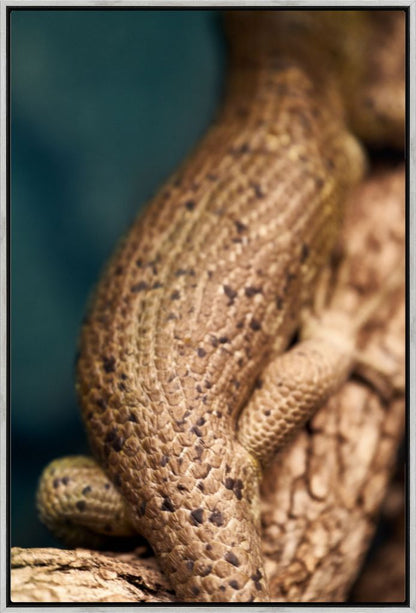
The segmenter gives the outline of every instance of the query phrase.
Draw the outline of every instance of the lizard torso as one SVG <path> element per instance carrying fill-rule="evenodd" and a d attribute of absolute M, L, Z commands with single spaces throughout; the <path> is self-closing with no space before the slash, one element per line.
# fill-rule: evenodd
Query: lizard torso
<path fill-rule="evenodd" d="M 309 306 L 320 270 L 327 258 L 336 236 L 344 191 L 357 176 L 359 150 L 332 110 L 321 103 L 322 95 L 297 64 L 259 65 L 255 73 L 238 66 L 223 114 L 188 162 L 162 190 L 123 241 L 99 285 L 82 334 L 78 390 L 89 435 L 96 456 L 129 503 L 136 528 L 149 539 L 180 597 L 206 598 L 206 592 L 228 601 L 264 599 L 265 583 L 260 551 L 258 496 L 259 466 L 235 438 L 236 418 L 265 363 L 275 354 L 283 352 L 300 321 L 301 309 Z"/>

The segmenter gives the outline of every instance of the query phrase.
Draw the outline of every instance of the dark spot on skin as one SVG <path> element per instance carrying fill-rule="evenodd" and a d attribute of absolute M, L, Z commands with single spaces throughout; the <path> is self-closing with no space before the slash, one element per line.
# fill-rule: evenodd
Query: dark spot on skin
<path fill-rule="evenodd" d="M 263 385 L 263 381 L 259 378 L 255 381 L 255 389 L 261 389 Z"/>
<path fill-rule="evenodd" d="M 232 382 L 234 386 L 237 389 L 239 389 L 240 385 L 240 382 L 238 380 L 234 379 L 233 380 Z"/>
<path fill-rule="evenodd" d="M 192 593 L 196 596 L 198 596 L 200 594 L 200 590 L 197 586 L 193 586 L 192 589 Z"/>
<path fill-rule="evenodd" d="M 230 343 L 229 342 L 229 338 L 225 336 L 223 336 L 219 338 L 219 342 L 222 344 Z"/>
<path fill-rule="evenodd" d="M 134 413 L 130 413 L 128 419 L 128 420 L 132 422 L 137 423 L 137 418 L 135 414 Z"/>
<path fill-rule="evenodd" d="M 185 204 L 185 208 L 189 211 L 193 211 L 195 207 L 195 201 L 191 200 L 188 200 Z"/>
<path fill-rule="evenodd" d="M 305 242 L 302 246 L 301 254 L 301 258 L 300 259 L 301 263 L 304 263 L 308 257 L 310 252 L 309 247 Z"/>
<path fill-rule="evenodd" d="M 202 393 L 202 391 L 203 391 L 201 386 L 199 384 L 196 386 L 196 390 L 198 393 Z"/>
<path fill-rule="evenodd" d="M 193 426 L 190 430 L 192 432 L 198 436 L 198 437 L 202 437 L 202 433 L 198 427 L 197 426 Z"/>
<path fill-rule="evenodd" d="M 222 418 L 222 412 L 218 411 L 217 410 L 216 415 L 218 418 Z"/>
<path fill-rule="evenodd" d="M 206 418 L 202 417 L 197 421 L 197 426 L 201 426 L 205 424 L 205 419 Z"/>
<path fill-rule="evenodd" d="M 278 310 L 281 310 L 283 307 L 284 302 L 282 298 L 278 296 L 276 299 L 276 306 Z"/>
<path fill-rule="evenodd" d="M 117 435 L 117 428 L 112 428 L 107 434 L 104 440 L 105 443 L 112 443 L 115 438 Z"/>
<path fill-rule="evenodd" d="M 152 289 L 158 289 L 163 287 L 163 284 L 159 282 L 155 282 L 152 287 Z"/>
<path fill-rule="evenodd" d="M 265 416 L 270 416 L 271 412 L 270 410 L 265 410 L 264 413 Z"/>
<path fill-rule="evenodd" d="M 241 153 L 242 154 L 250 152 L 250 147 L 248 143 L 243 143 L 236 151 L 237 153 Z"/>
<path fill-rule="evenodd" d="M 202 400 L 203 404 L 205 404 L 206 406 L 207 402 L 207 397 L 205 394 L 202 398 Z"/>
<path fill-rule="evenodd" d="M 262 589 L 262 585 L 260 582 L 260 581 L 262 578 L 262 574 L 260 570 L 258 569 L 257 569 L 255 574 L 252 575 L 251 578 L 255 584 L 255 586 L 257 590 L 261 590 Z"/>
<path fill-rule="evenodd" d="M 205 386 L 207 389 L 211 389 L 212 387 L 212 385 L 210 381 L 205 381 Z"/>
<path fill-rule="evenodd" d="M 203 492 L 205 488 L 204 489 L 204 484 L 202 481 L 198 483 L 197 486 L 199 490 Z"/>
<path fill-rule="evenodd" d="M 224 592 L 226 590 L 225 586 L 222 585 L 219 587 L 220 591 Z"/>
<path fill-rule="evenodd" d="M 163 502 L 161 506 L 161 510 L 169 512 L 173 512 L 176 510 L 175 509 L 169 497 L 165 496 L 163 500 Z"/>
<path fill-rule="evenodd" d="M 212 546 L 211 544 L 207 544 L 205 547 L 206 551 L 210 551 L 212 550 Z"/>
<path fill-rule="evenodd" d="M 171 300 L 178 300 L 180 297 L 180 292 L 178 290 L 174 290 L 176 291 L 172 292 L 171 297 L 170 295 Z"/>
<path fill-rule="evenodd" d="M 224 524 L 224 520 L 223 516 L 221 512 L 217 510 L 216 510 L 211 513 L 211 514 L 208 519 L 212 523 L 218 527 L 222 526 Z"/>
<path fill-rule="evenodd" d="M 188 570 L 192 571 L 194 567 L 194 561 L 192 560 L 187 560 L 186 565 L 186 566 Z"/>
<path fill-rule="evenodd" d="M 98 398 L 96 402 L 97 406 L 103 411 L 107 408 L 107 402 L 105 399 L 101 398 Z"/>
<path fill-rule="evenodd" d="M 181 491 L 188 491 L 188 488 L 181 484 L 178 484 L 177 487 L 178 490 Z"/>
<path fill-rule="evenodd" d="M 169 460 L 169 456 L 165 455 L 163 455 L 161 461 L 160 460 L 160 464 L 163 468 L 167 464 Z"/>
<path fill-rule="evenodd" d="M 237 295 L 237 292 L 234 290 L 228 285 L 223 285 L 223 289 L 225 294 L 229 299 L 229 303 L 228 304 L 229 306 L 233 304 L 235 299 Z"/>
<path fill-rule="evenodd" d="M 142 517 L 145 515 L 146 505 L 147 507 L 147 501 L 145 500 L 143 500 L 138 509 L 138 514 L 141 518 Z"/>
<path fill-rule="evenodd" d="M 214 336 L 211 337 L 211 342 L 212 346 L 216 348 L 217 346 L 218 348 L 218 339 Z"/>
<path fill-rule="evenodd" d="M 191 511 L 190 515 L 191 519 L 191 524 L 192 522 L 194 526 L 199 525 L 203 523 L 203 509 L 199 508 L 192 511 Z"/>
<path fill-rule="evenodd" d="M 136 260 L 136 266 L 140 268 L 141 266 L 142 268 L 143 264 L 142 258 L 141 260 L 140 258 Z"/>
<path fill-rule="evenodd" d="M 76 506 L 78 510 L 82 512 L 86 510 L 86 506 L 87 506 L 85 501 L 84 500 L 80 500 L 76 502 Z"/>
<path fill-rule="evenodd" d="M 229 551 L 224 555 L 224 559 L 228 562 L 236 567 L 240 566 L 240 562 L 236 556 L 233 552 Z"/>
<path fill-rule="evenodd" d="M 242 500 L 242 495 L 243 483 L 241 479 L 236 480 L 232 478 L 228 477 L 225 480 L 224 484 L 226 488 L 227 489 L 233 491 L 234 494 L 238 500 Z"/>
<path fill-rule="evenodd" d="M 259 321 L 253 318 L 250 323 L 250 328 L 254 331 L 258 331 L 261 329 L 261 325 Z"/>
<path fill-rule="evenodd" d="M 112 356 L 108 357 L 103 357 L 102 360 L 104 369 L 106 373 L 111 373 L 115 371 L 115 358 Z"/>
<path fill-rule="evenodd" d="M 182 276 L 187 274 L 187 270 L 182 268 L 181 268 L 177 270 L 176 269 L 175 273 L 174 273 L 176 277 Z"/>
<path fill-rule="evenodd" d="M 84 495 L 86 495 L 92 491 L 92 490 L 91 486 L 87 485 L 87 486 L 83 488 L 82 493 Z"/>
<path fill-rule="evenodd" d="M 227 477 L 224 484 L 227 490 L 233 490 L 235 484 L 235 480 L 229 477 Z"/>
<path fill-rule="evenodd" d="M 55 478 L 53 481 L 53 488 L 57 489 L 59 487 L 60 481 L 58 478 Z"/>
<path fill-rule="evenodd" d="M 137 293 L 148 289 L 148 284 L 144 281 L 140 281 L 140 282 L 136 284 L 131 287 L 131 291 L 134 293 Z"/>
<path fill-rule="evenodd" d="M 200 575 L 201 577 L 205 577 L 209 575 L 212 571 L 212 565 L 208 565 L 200 572 Z"/>
<path fill-rule="evenodd" d="M 107 490 L 111 489 L 110 488 L 110 483 L 106 482 L 104 485 L 104 489 Z"/>
<path fill-rule="evenodd" d="M 69 482 L 69 477 L 65 476 L 62 479 L 62 483 L 63 485 L 67 485 Z"/>
<path fill-rule="evenodd" d="M 238 500 L 241 500 L 242 498 L 242 490 L 244 486 L 242 481 L 241 479 L 237 479 L 235 485 L 234 490 L 233 488 L 234 493 Z"/>
<path fill-rule="evenodd" d="M 215 273 L 211 270 L 207 270 L 208 279 L 212 279 L 212 275 Z"/>
<path fill-rule="evenodd" d="M 240 589 L 240 587 L 237 581 L 235 580 L 231 580 L 229 583 L 230 587 L 231 587 L 236 590 Z"/>
<path fill-rule="evenodd" d="M 126 386 L 123 382 L 119 382 L 121 383 L 118 383 L 118 389 L 121 391 L 126 391 Z"/>
<path fill-rule="evenodd" d="M 253 183 L 252 186 L 253 189 L 257 198 L 263 198 L 265 195 L 263 191 L 258 183 Z"/>
<path fill-rule="evenodd" d="M 237 220 L 233 223 L 235 223 L 236 229 L 239 234 L 243 233 L 247 228 L 247 226 L 238 220 Z"/>
<path fill-rule="evenodd" d="M 173 313 L 169 313 L 168 318 L 167 316 L 167 321 L 169 321 L 177 319 L 176 315 Z"/>
<path fill-rule="evenodd" d="M 120 451 L 124 443 L 124 437 L 120 436 L 118 432 L 117 428 L 114 428 L 108 432 L 105 439 L 105 443 L 110 443 L 112 447 L 116 452 Z"/>
<path fill-rule="evenodd" d="M 262 292 L 262 288 L 250 286 L 249 286 L 245 288 L 245 295 L 249 298 L 250 298 L 257 294 Z"/>
<path fill-rule="evenodd" d="M 200 346 L 197 350 L 198 357 L 202 357 L 201 358 L 206 356 L 206 350 L 201 347 Z"/>

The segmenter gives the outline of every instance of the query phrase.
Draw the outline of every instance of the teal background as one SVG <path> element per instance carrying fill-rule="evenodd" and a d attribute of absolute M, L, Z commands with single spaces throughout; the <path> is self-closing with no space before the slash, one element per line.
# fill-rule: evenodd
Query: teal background
<path fill-rule="evenodd" d="M 78 333 L 87 297 L 116 241 L 142 206 L 198 140 L 213 118 L 221 96 L 224 67 L 224 45 L 219 14 L 214 11 L 186 10 L 92 10 L 13 10 L 10 17 L 11 159 L 10 240 L 11 336 L 11 545 L 30 547 L 56 544 L 37 519 L 34 498 L 38 477 L 46 463 L 58 456 L 88 451 L 74 392 L 73 363 Z"/>

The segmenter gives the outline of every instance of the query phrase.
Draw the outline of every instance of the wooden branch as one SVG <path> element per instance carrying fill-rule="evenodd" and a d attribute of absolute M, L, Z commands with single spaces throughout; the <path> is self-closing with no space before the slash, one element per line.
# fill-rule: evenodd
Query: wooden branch
<path fill-rule="evenodd" d="M 404 247 L 405 243 L 404 170 L 402 166 L 397 169 L 377 169 L 351 198 L 344 227 L 344 243 L 347 256 L 338 273 L 344 284 L 339 300 L 353 315 L 363 301 L 379 292 L 399 270 L 401 282 L 393 296 L 387 295 L 361 336 L 361 349 L 370 365 L 360 371 L 364 378 L 354 375 L 280 455 L 265 476 L 262 488 L 262 513 L 264 554 L 273 597 L 276 602 L 343 602 L 358 574 L 371 538 L 404 430 L 404 397 L 393 390 L 404 382 Z M 167 602 L 174 600 L 174 595 L 153 558 L 143 559 L 141 549 L 131 553 L 100 553 L 85 550 L 27 549 L 13 548 L 12 553 L 12 601 L 17 602 Z M 378 370 L 379 365 L 385 372 L 382 376 Z"/>

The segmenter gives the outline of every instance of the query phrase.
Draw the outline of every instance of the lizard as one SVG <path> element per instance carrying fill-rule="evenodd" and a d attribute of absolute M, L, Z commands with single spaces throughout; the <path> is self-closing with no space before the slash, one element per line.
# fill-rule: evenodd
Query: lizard
<path fill-rule="evenodd" d="M 262 472 L 280 448 L 347 378 L 357 363 L 356 338 L 366 316 L 354 318 L 322 302 L 329 263 L 336 246 L 345 198 L 366 172 L 366 156 L 359 138 L 396 145 L 403 138 L 403 102 L 399 96 L 387 98 L 387 110 L 352 93 L 370 88 L 364 66 L 372 66 L 374 52 L 369 43 L 380 25 L 368 12 L 297 11 L 239 12 L 227 15 L 230 49 L 228 89 L 221 113 L 192 155 L 162 188 L 117 247 L 96 288 L 81 331 L 76 387 L 94 458 L 73 457 L 55 461 L 42 473 L 37 502 L 43 522 L 67 542 L 95 542 L 93 533 L 130 536 L 139 532 L 149 541 L 179 600 L 245 602 L 270 600 L 262 556 L 259 490 Z M 367 120 L 358 111 L 364 107 Z"/>

